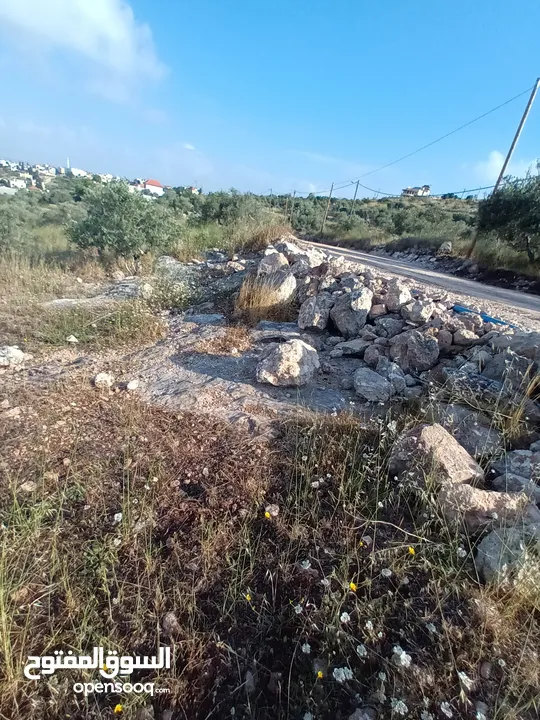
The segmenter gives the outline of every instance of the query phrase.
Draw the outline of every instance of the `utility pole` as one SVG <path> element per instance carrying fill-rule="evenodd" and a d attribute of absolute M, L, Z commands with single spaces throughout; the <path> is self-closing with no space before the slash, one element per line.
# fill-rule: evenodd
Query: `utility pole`
<path fill-rule="evenodd" d="M 321 228 L 321 235 L 323 234 L 325 225 L 327 219 L 328 213 L 330 206 L 332 195 L 334 184 L 335 183 L 332 183 L 330 191 L 326 208 Z"/>
<path fill-rule="evenodd" d="M 349 219 L 351 217 L 354 209 L 354 206 L 357 195 L 359 185 L 359 181 L 357 181 L 353 199 L 352 202 L 350 211 L 349 215 Z"/>
<path fill-rule="evenodd" d="M 289 221 L 289 222 L 292 226 L 292 221 L 294 209 L 294 202 L 296 195 L 296 191 L 294 191 L 293 197 L 291 203 L 291 211 Z"/>
<path fill-rule="evenodd" d="M 540 85 L 540 76 L 536 81 L 523 114 L 512 142 L 492 192 L 492 194 L 496 193 L 504 177 L 511 158 L 519 140 L 522 131 L 531 109 L 539 87 Z M 475 229 L 472 243 L 466 256 L 470 258 L 476 244 L 478 237 L 478 231 Z"/>
<path fill-rule="evenodd" d="M 284 210 L 285 217 L 287 217 L 288 209 L 289 200 L 290 194 L 289 194 L 286 199 L 285 212 Z"/>

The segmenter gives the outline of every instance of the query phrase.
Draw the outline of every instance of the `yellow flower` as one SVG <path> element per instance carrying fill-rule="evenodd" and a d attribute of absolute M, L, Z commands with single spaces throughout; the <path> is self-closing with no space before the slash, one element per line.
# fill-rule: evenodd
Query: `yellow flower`
<path fill-rule="evenodd" d="M 317 679 L 322 679 L 323 677 L 323 673 L 320 669 L 317 673 Z"/>
<path fill-rule="evenodd" d="M 410 555 L 415 555 L 415 549 L 411 546 L 409 546 L 408 551 Z"/>
<path fill-rule="evenodd" d="M 357 585 L 353 582 L 352 581 L 349 583 L 349 587 L 352 592 L 356 592 L 357 588 Z"/>
<path fill-rule="evenodd" d="M 251 602 L 252 598 L 251 594 L 249 593 L 248 592 L 245 596 L 245 599 L 249 602 Z"/>
<path fill-rule="evenodd" d="M 119 714 L 123 712 L 123 707 L 119 702 L 114 708 L 114 714 Z"/>
<path fill-rule="evenodd" d="M 269 511 L 265 511 L 265 517 L 266 519 L 270 519 L 271 517 L 271 515 Z"/>
<path fill-rule="evenodd" d="M 364 542 L 362 541 L 359 542 L 359 547 L 363 547 L 364 546 Z"/>

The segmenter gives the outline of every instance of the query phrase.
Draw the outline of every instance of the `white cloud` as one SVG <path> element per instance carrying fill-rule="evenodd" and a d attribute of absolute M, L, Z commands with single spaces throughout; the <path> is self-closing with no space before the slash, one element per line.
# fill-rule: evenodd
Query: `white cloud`
<path fill-rule="evenodd" d="M 28 47 L 30 42 L 37 49 L 51 52 L 57 50 L 70 51 L 89 62 L 94 71 L 99 70 L 101 77 L 92 79 L 93 89 L 106 90 L 112 88 L 114 92 L 114 99 L 125 99 L 137 82 L 158 80 L 165 73 L 165 68 L 156 55 L 150 28 L 145 24 L 136 22 L 131 6 L 124 0 L 1 0 L 0 5 L 0 24 L 5 32 L 6 40 L 21 48 Z"/>
<path fill-rule="evenodd" d="M 495 183 L 502 168 L 505 156 L 499 150 L 494 150 L 489 153 L 487 160 L 483 160 L 475 163 L 474 168 L 476 175 L 482 182 L 491 183 Z M 536 164 L 536 160 L 512 160 L 505 174 L 520 177 L 525 176 L 528 171 L 534 170 Z"/>
<path fill-rule="evenodd" d="M 186 143 L 183 144 L 183 148 L 186 150 L 190 151 L 194 151 L 197 149 L 191 144 L 186 142 Z"/>

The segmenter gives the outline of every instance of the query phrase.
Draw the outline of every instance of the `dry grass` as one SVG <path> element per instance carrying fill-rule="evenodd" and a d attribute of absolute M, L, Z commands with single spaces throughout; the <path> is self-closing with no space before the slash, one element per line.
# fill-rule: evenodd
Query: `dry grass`
<path fill-rule="evenodd" d="M 192 351 L 204 354 L 217 355 L 237 355 L 248 350 L 252 347 L 252 341 L 248 329 L 243 326 L 228 326 L 211 338 L 203 339 L 191 347 Z"/>
<path fill-rule="evenodd" d="M 26 259 L 19 256 L 2 256 L 0 263 L 0 344 L 14 344 L 30 352 L 36 352 L 45 346 L 54 347 L 67 347 L 66 338 L 73 334 L 81 345 L 94 348 L 113 347 L 119 344 L 149 342 L 161 336 L 164 331 L 164 324 L 149 310 L 160 309 L 164 305 L 163 298 L 171 299 L 170 293 L 159 287 L 155 297 L 151 299 L 152 305 L 139 301 L 112 303 L 107 306 L 84 306 L 60 309 L 43 306 L 44 302 L 60 297 L 81 298 L 93 293 L 105 277 L 103 269 L 90 260 L 85 264 L 77 266 L 75 273 L 57 265 Z M 79 282 L 77 278 L 85 278 L 87 282 Z"/>
<path fill-rule="evenodd" d="M 241 287 L 235 303 L 235 316 L 243 319 L 249 325 L 254 325 L 261 320 L 286 321 L 291 321 L 295 319 L 294 300 L 283 302 L 280 297 L 279 286 L 272 274 L 260 276 L 251 276 L 246 279 Z"/>
<path fill-rule="evenodd" d="M 478 586 L 469 540 L 444 523 L 432 498 L 417 487 L 398 485 L 387 473 L 387 453 L 396 434 L 413 419 L 400 412 L 396 423 L 389 419 L 367 426 L 350 416 L 320 417 L 287 425 L 277 440 L 255 439 L 217 421 L 145 407 L 126 394 L 110 396 L 79 384 L 38 396 L 30 389 L 11 400 L 22 408 L 23 421 L 1 425 L 0 542 L 0 718 L 110 718 L 117 702 L 124 704 L 124 717 L 135 717 L 136 707 L 153 706 L 155 718 L 165 709 L 182 718 L 235 718 L 300 718 L 309 712 L 318 718 L 347 717 L 361 703 L 376 705 L 380 717 L 401 717 L 390 709 L 401 701 L 415 718 L 422 710 L 442 719 L 441 703 L 447 703 L 455 718 L 474 718 L 477 699 L 488 704 L 490 718 L 536 719 L 540 700 L 537 652 L 540 640 L 540 627 L 534 610 L 514 596 Z M 28 655 L 69 648 L 78 654 L 97 644 L 116 649 L 122 654 L 153 655 L 159 643 L 172 645 L 174 660 L 171 672 L 137 671 L 136 679 L 153 680 L 171 693 L 153 697 L 73 694 L 72 684 L 92 672 L 62 671 L 47 680 L 29 683 L 20 672 Z M 489 680 L 479 673 L 484 662 L 492 663 Z M 346 669 L 350 679 L 338 681 Z"/>

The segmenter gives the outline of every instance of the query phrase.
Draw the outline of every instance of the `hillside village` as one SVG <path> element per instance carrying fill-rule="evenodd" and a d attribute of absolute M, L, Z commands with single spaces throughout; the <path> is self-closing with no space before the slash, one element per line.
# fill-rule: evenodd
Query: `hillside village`
<path fill-rule="evenodd" d="M 57 177 L 84 178 L 97 182 L 106 183 L 123 180 L 127 181 L 131 192 L 139 192 L 149 198 L 161 197 L 166 190 L 172 190 L 172 186 L 162 185 L 158 180 L 138 178 L 131 180 L 109 173 L 95 173 L 79 168 L 71 167 L 68 160 L 65 167 L 38 163 L 32 164 L 22 161 L 12 161 L 5 159 L 0 159 L 0 194 L 13 195 L 19 190 L 46 190 L 51 181 Z M 184 188 L 193 194 L 200 194 L 200 190 L 191 186 Z"/>

